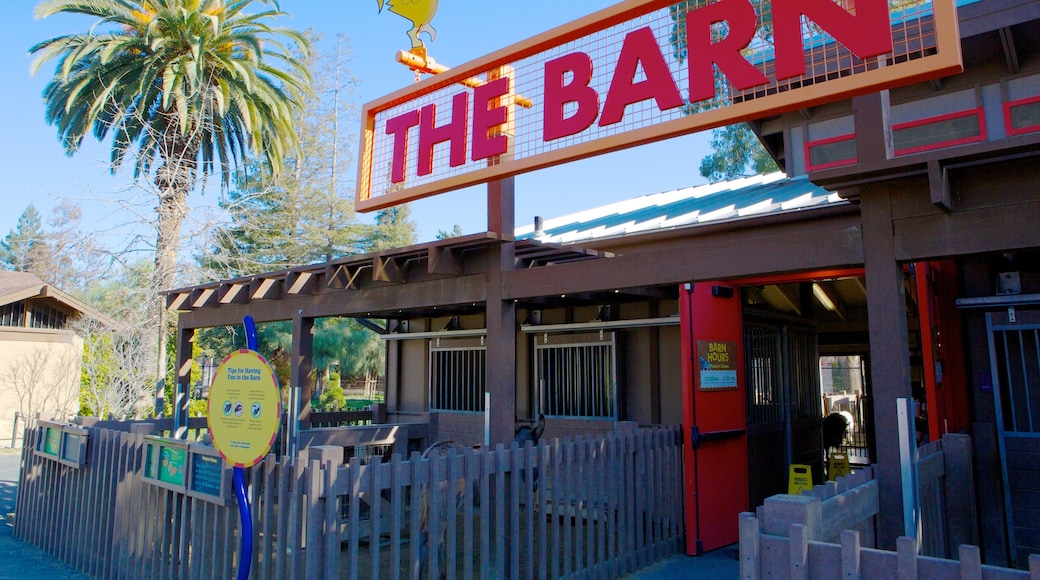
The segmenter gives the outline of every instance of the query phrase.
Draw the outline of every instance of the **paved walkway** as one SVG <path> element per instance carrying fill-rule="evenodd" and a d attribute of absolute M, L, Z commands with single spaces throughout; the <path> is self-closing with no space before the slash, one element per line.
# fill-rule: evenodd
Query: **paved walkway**
<path fill-rule="evenodd" d="M 666 580 L 695 579 L 726 580 L 739 578 L 739 550 L 737 545 L 732 545 L 709 552 L 697 557 L 693 557 L 682 555 L 673 557 L 625 577 L 628 580 Z"/>
<path fill-rule="evenodd" d="M 19 451 L 0 447 L 0 563 L 0 580 L 27 580 L 33 578 L 47 578 L 47 580 L 85 580 L 91 578 L 52 558 L 41 550 L 12 536 L 13 515 L 17 490 L 20 456 Z"/>

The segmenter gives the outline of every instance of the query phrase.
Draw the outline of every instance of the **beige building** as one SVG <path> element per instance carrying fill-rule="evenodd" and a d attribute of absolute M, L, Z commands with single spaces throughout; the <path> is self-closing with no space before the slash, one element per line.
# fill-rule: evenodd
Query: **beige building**
<path fill-rule="evenodd" d="M 69 321 L 84 315 L 96 316 L 94 310 L 84 303 L 42 281 L 33 274 L 0 270 L 0 446 L 19 445 L 27 419 L 34 419 L 37 413 L 48 413 L 62 419 L 73 415 L 78 411 L 79 388 L 83 351 L 83 339 L 68 327 Z"/>

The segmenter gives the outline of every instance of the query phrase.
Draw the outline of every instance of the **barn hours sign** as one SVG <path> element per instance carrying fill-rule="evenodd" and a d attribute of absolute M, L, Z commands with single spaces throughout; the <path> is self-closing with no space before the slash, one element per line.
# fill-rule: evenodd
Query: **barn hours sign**
<path fill-rule="evenodd" d="M 953 0 L 689 0 L 680 3 L 658 0 L 629 0 L 432 78 L 364 106 L 357 209 L 369 211 L 454 189 L 602 153 L 962 71 L 956 12 Z M 517 107 L 520 99 L 532 106 Z"/>
<path fill-rule="evenodd" d="M 214 446 L 226 461 L 236 467 L 250 467 L 261 461 L 270 449 L 278 429 L 281 413 L 281 399 L 276 376 L 264 357 L 253 350 L 240 350 L 227 356 L 218 367 L 209 392 L 207 421 Z"/>
<path fill-rule="evenodd" d="M 712 390 L 737 388 L 737 344 L 733 342 L 705 340 L 697 342 L 697 355 L 699 386 L 700 390 Z"/>

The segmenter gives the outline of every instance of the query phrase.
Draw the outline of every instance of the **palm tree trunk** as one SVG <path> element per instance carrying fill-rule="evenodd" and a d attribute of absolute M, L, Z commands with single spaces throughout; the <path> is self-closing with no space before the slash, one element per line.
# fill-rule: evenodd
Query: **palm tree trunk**
<path fill-rule="evenodd" d="M 163 165 L 157 170 L 155 181 L 159 191 L 156 226 L 155 266 L 152 279 L 153 302 L 152 307 L 156 331 L 157 355 L 156 382 L 156 415 L 164 411 L 159 405 L 163 398 L 167 368 L 167 357 L 166 346 L 168 337 L 175 330 L 164 299 L 164 292 L 176 288 L 177 259 L 182 226 L 188 211 L 187 198 L 190 191 L 195 169 L 196 151 L 190 138 L 175 134 L 166 138 Z M 176 383 L 174 386 L 173 414 L 177 414 Z"/>

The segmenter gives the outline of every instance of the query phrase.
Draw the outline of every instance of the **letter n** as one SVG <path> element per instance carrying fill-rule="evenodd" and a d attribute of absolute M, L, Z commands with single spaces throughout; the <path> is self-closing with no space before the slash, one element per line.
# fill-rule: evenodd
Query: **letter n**
<path fill-rule="evenodd" d="M 780 80 L 805 75 L 805 63 L 801 16 L 804 15 L 829 33 L 855 55 L 862 59 L 892 52 L 893 45 L 888 3 L 882 0 L 854 0 L 854 15 L 831 0 L 772 0 L 776 71 L 776 78 Z"/>

